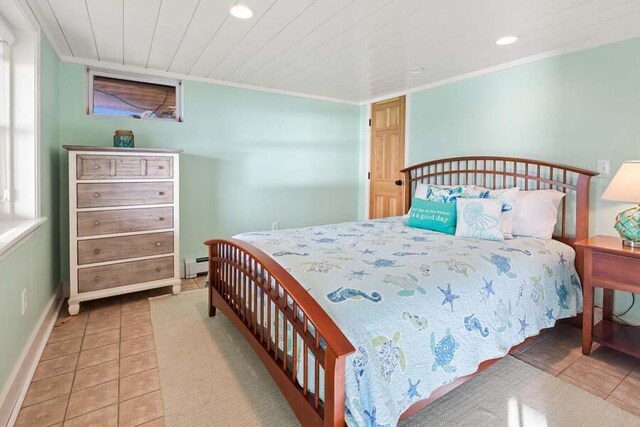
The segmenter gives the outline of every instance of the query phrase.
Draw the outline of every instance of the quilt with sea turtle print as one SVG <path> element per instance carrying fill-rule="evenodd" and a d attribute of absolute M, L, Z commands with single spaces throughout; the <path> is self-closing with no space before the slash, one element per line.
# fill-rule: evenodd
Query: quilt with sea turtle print
<path fill-rule="evenodd" d="M 505 355 L 511 347 L 555 324 L 556 320 L 573 316 L 582 310 L 581 285 L 574 266 L 575 253 L 571 247 L 557 241 L 524 237 L 501 242 L 458 237 L 406 226 L 406 218 L 383 219 L 278 231 L 242 234 L 234 237 L 255 246 L 271 256 L 295 277 L 320 304 L 357 349 L 346 362 L 345 391 L 347 424 L 351 426 L 395 426 L 401 414 L 415 402 L 426 398 L 438 387 L 476 371 L 481 362 Z"/>

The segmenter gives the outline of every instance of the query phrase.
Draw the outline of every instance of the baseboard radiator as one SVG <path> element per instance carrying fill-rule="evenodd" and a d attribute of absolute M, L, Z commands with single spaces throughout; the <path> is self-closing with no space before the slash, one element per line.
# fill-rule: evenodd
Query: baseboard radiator
<path fill-rule="evenodd" d="M 206 256 L 202 257 L 194 258 L 189 258 L 185 259 L 185 273 L 184 278 L 193 278 L 197 277 L 197 275 L 208 272 L 208 264 L 209 258 Z"/>

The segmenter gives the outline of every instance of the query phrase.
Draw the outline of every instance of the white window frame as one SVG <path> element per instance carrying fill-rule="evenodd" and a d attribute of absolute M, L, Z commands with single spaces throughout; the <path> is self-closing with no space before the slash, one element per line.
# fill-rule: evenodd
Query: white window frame
<path fill-rule="evenodd" d="M 166 122 L 174 121 L 179 122 L 183 122 L 182 93 L 182 81 L 180 80 L 158 78 L 149 76 L 100 70 L 86 67 L 87 81 L 87 95 L 85 98 L 87 102 L 86 109 L 87 114 L 100 117 L 119 117 L 128 118 L 136 120 L 154 120 Z M 113 78 L 122 80 L 170 86 L 175 88 L 176 100 L 176 115 L 175 119 L 166 119 L 155 117 L 140 119 L 125 115 L 115 115 L 94 113 L 93 108 L 94 103 L 93 94 L 93 83 L 96 76 L 100 77 Z"/>
<path fill-rule="evenodd" d="M 0 37 L 10 45 L 8 51 L 8 61 L 2 65 L 8 68 L 7 81 L 7 98 L 1 102 L 6 102 L 7 114 L 6 120 L 7 128 L 2 155 L 7 154 L 7 165 L 1 173 L 6 173 L 6 181 L 0 191 L 0 195 L 5 195 L 5 188 L 9 191 L 0 203 L 0 261 L 29 237 L 47 218 L 42 216 L 41 195 L 41 146 L 40 123 L 40 33 L 36 24 L 25 16 L 26 27 L 15 31 L 0 14 Z"/>
<path fill-rule="evenodd" d="M 0 50 L 0 66 L 1 70 L 0 81 L 0 94 L 5 93 L 0 99 L 0 118 L 2 130 L 0 132 L 0 203 L 7 204 L 11 202 L 12 174 L 12 163 L 11 124 L 11 116 L 10 112 L 11 108 L 11 98 L 10 94 L 11 88 L 11 45 L 14 41 L 6 42 L 4 36 L 0 36 Z"/>

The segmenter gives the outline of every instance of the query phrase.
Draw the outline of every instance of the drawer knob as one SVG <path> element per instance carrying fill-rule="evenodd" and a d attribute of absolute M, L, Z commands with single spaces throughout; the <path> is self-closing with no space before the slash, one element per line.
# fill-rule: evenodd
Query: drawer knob
<path fill-rule="evenodd" d="M 101 281 L 101 277 L 100 276 L 96 276 L 94 279 L 94 282 L 99 282 Z"/>
<path fill-rule="evenodd" d="M 164 221 L 164 217 L 157 217 L 156 219 L 159 221 Z"/>
<path fill-rule="evenodd" d="M 164 169 L 164 166 L 157 166 L 157 169 L 161 170 Z"/>
<path fill-rule="evenodd" d="M 165 194 L 163 191 L 160 191 L 156 192 L 157 197 L 158 196 L 161 196 Z"/>
<path fill-rule="evenodd" d="M 160 247 L 162 243 L 159 241 L 155 243 L 156 247 Z"/>
<path fill-rule="evenodd" d="M 100 252 L 100 249 L 96 249 L 98 248 L 94 249 L 93 253 L 96 255 L 100 254 L 101 250 Z"/>
<path fill-rule="evenodd" d="M 96 170 L 100 169 L 100 166 L 98 165 L 94 165 L 94 170 Z"/>
<path fill-rule="evenodd" d="M 156 267 L 155 270 L 156 272 L 160 272 L 161 271 L 161 267 Z"/>
<path fill-rule="evenodd" d="M 93 222 L 94 227 L 95 226 L 99 226 L 100 225 L 100 221 L 96 220 Z"/>
<path fill-rule="evenodd" d="M 99 198 L 101 195 L 101 194 L 96 192 L 96 193 L 93 194 L 94 199 L 95 198 Z"/>

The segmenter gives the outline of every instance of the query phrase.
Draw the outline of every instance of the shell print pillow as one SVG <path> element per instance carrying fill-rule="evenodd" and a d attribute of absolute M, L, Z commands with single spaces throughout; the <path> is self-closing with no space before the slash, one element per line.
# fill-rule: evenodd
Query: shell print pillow
<path fill-rule="evenodd" d="M 499 199 L 503 202 L 502 211 L 502 223 L 504 238 L 507 239 L 512 239 L 514 233 L 512 232 L 514 221 L 514 208 L 519 191 L 519 187 L 516 187 L 505 189 L 492 190 L 478 186 L 470 186 L 464 193 L 463 197 L 470 198 L 495 199 Z"/>
<path fill-rule="evenodd" d="M 476 198 L 472 199 L 460 198 L 457 201 L 457 222 L 455 235 L 459 237 L 466 237 L 497 241 L 504 241 L 504 235 L 502 227 L 502 219 L 503 201 L 499 199 L 492 199 Z"/>

